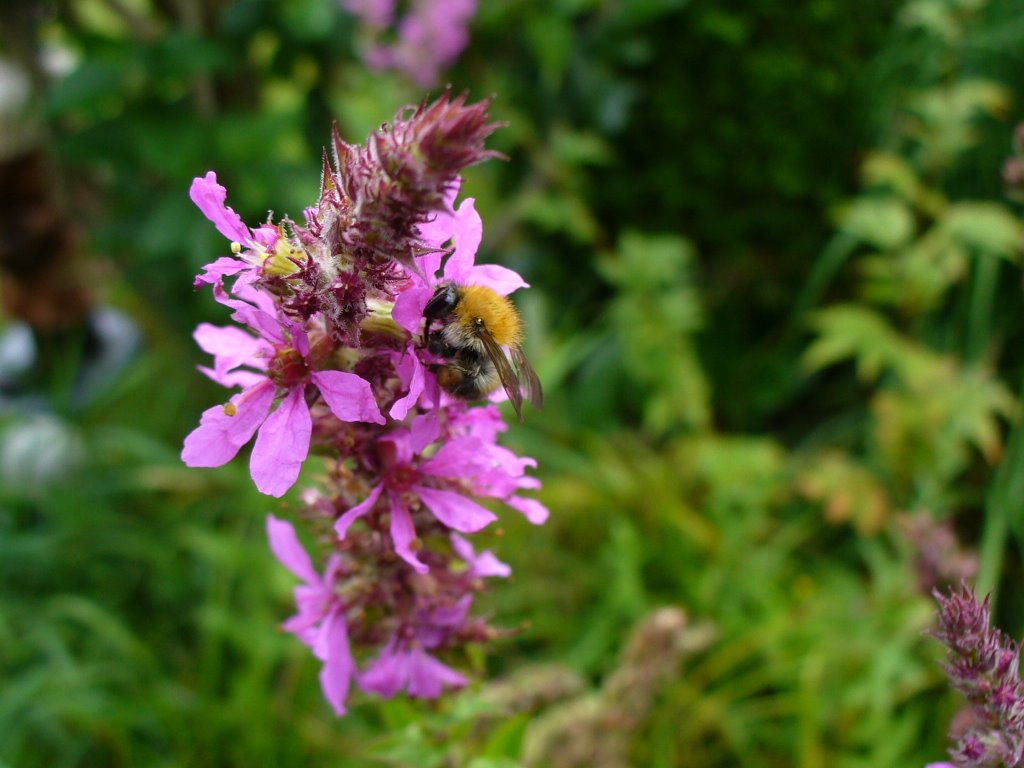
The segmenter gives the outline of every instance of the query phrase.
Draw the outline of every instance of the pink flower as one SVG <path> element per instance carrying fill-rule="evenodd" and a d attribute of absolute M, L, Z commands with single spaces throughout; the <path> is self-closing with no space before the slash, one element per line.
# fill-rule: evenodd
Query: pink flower
<path fill-rule="evenodd" d="M 442 693 L 445 686 L 460 687 L 466 684 L 466 678 L 441 662 L 420 646 L 402 647 L 392 640 L 359 678 L 360 687 L 364 690 L 390 698 L 403 689 L 411 696 L 422 698 L 436 698 Z"/>
<path fill-rule="evenodd" d="M 422 698 L 437 698 L 445 686 L 460 687 L 466 685 L 467 679 L 426 652 L 442 645 L 465 621 L 473 599 L 468 595 L 451 605 L 419 611 L 414 623 L 395 633 L 380 654 L 359 678 L 360 688 L 389 698 L 404 688 L 410 696 Z"/>
<path fill-rule="evenodd" d="M 429 568 L 417 558 L 413 550 L 416 534 L 409 508 L 409 499 L 418 499 L 448 528 L 465 533 L 478 531 L 497 518 L 494 514 L 456 490 L 440 488 L 425 483 L 445 480 L 444 467 L 436 471 L 430 464 L 430 460 L 424 461 L 413 453 L 409 430 L 399 429 L 378 440 L 378 452 L 381 457 L 380 481 L 362 502 L 352 507 L 339 518 L 335 527 L 339 538 L 343 539 L 352 523 L 372 511 L 385 490 L 391 516 L 390 531 L 396 553 L 417 571 L 425 574 Z"/>
<path fill-rule="evenodd" d="M 472 198 L 465 199 L 454 213 L 440 212 L 435 219 L 419 228 L 421 239 L 431 247 L 440 248 L 449 240 L 453 241 L 454 249 L 444 264 L 441 278 L 437 277 L 443 255 L 440 251 L 417 257 L 417 263 L 424 277 L 412 275 L 410 286 L 397 297 L 392 315 L 396 322 L 412 334 L 419 333 L 424 309 L 439 284 L 446 283 L 484 285 L 504 296 L 528 285 L 517 272 L 498 265 L 475 265 L 476 254 L 482 238 L 482 223 Z"/>
<path fill-rule="evenodd" d="M 476 11 L 476 0 L 414 0 L 409 10 L 397 26 L 397 41 L 392 44 L 371 44 L 364 51 L 364 62 L 374 69 L 398 69 L 423 88 L 431 88 L 437 84 L 443 71 L 453 64 L 469 41 L 468 27 Z M 378 0 L 342 0 L 345 8 L 360 16 L 371 36 L 376 39 L 393 22 L 394 2 Z"/>
<path fill-rule="evenodd" d="M 526 468 L 536 467 L 536 461 L 529 457 L 520 457 L 496 443 L 498 434 L 508 429 L 496 406 L 491 405 L 451 414 L 449 421 L 450 438 L 448 443 L 435 454 L 433 468 L 446 458 L 457 463 L 464 462 L 461 476 L 468 477 L 473 491 L 478 496 L 496 498 L 524 515 L 532 523 L 537 525 L 545 523 L 550 513 L 543 504 L 536 499 L 515 495 L 519 490 L 538 490 L 542 485 L 537 478 L 525 474 Z M 468 456 L 474 457 L 475 469 L 470 467 Z M 457 466 L 450 471 L 459 472 Z"/>
<path fill-rule="evenodd" d="M 399 42 L 392 50 L 394 66 L 404 72 L 421 87 L 430 88 L 437 84 L 443 71 L 452 65 L 469 42 L 468 27 L 476 11 L 476 0 L 418 0 L 398 25 Z"/>
<path fill-rule="evenodd" d="M 256 441 L 250 457 L 250 472 L 259 491 L 272 496 L 281 496 L 294 484 L 308 453 L 312 431 L 312 421 L 306 390 L 317 394 L 340 421 L 384 424 L 369 382 L 352 373 L 330 370 L 314 371 L 308 339 L 301 327 L 248 302 L 226 298 L 220 300 L 236 309 L 235 317 L 261 334 L 257 338 L 238 330 L 247 337 L 241 344 L 238 335 L 209 325 L 196 330 L 204 350 L 214 354 L 215 362 L 211 378 L 225 384 L 242 384 L 246 387 L 226 404 L 214 406 L 203 412 L 199 426 L 186 437 L 181 457 L 188 467 L 216 467 L 228 463 L 256 433 Z M 244 365 L 264 370 L 273 368 L 274 377 L 235 369 Z M 283 393 L 276 409 L 271 408 L 281 389 Z"/>
<path fill-rule="evenodd" d="M 346 713 L 345 703 L 352 679 L 357 670 L 351 653 L 344 607 L 335 593 L 334 585 L 339 573 L 340 560 L 335 555 L 330 558 L 323 578 L 316 572 L 307 553 L 300 543 L 291 524 L 267 515 L 267 531 L 271 549 L 277 559 L 303 582 L 294 592 L 298 613 L 281 626 L 300 638 L 324 664 L 320 674 L 320 683 L 325 696 L 339 717 Z"/>

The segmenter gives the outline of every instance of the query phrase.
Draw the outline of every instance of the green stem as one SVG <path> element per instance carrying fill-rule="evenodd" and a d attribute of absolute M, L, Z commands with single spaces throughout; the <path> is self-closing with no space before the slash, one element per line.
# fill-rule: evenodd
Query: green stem
<path fill-rule="evenodd" d="M 993 302 L 997 286 L 1000 265 L 997 258 L 991 255 L 977 257 L 970 305 L 965 353 L 965 362 L 969 364 L 977 362 L 983 356 L 990 337 Z"/>
<path fill-rule="evenodd" d="M 806 313 L 819 304 L 828 286 L 860 242 L 857 238 L 841 229 L 831 239 L 813 265 L 810 273 L 796 300 L 784 335 L 788 341 L 803 329 Z"/>
<path fill-rule="evenodd" d="M 1024 547 L 1024 533 L 1019 505 L 1024 497 L 1024 429 L 1019 421 L 1013 425 L 1007 443 L 1006 453 L 996 473 L 986 498 L 984 526 L 979 549 L 979 570 L 976 583 L 979 594 L 992 594 L 993 608 L 997 597 L 996 590 L 1002 568 L 1008 534 L 1013 533 L 1018 545 Z M 1018 400 L 1024 402 L 1024 385 Z"/>

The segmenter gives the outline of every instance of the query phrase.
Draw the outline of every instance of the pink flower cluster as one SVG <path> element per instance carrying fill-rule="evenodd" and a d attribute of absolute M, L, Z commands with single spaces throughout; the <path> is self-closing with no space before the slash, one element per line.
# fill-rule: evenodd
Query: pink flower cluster
<path fill-rule="evenodd" d="M 488 550 L 478 554 L 467 537 L 497 519 L 483 501 L 500 501 L 538 525 L 547 519 L 546 507 L 526 494 L 540 485 L 527 471 L 536 464 L 497 444 L 506 424 L 494 403 L 473 405 L 451 397 L 439 388 L 432 367 L 437 362 L 422 345 L 423 308 L 439 283 L 482 284 L 505 295 L 527 284 L 503 266 L 474 264 L 483 226 L 470 198 L 455 206 L 462 168 L 493 155 L 482 147 L 484 138 L 496 127 L 486 119 L 486 104 L 469 105 L 446 94 L 434 104 L 403 112 L 371 136 L 365 148 L 347 145 L 335 135 L 333 165 L 325 161 L 319 202 L 305 212 L 304 226 L 288 220 L 249 228 L 226 203 L 226 191 L 212 171 L 192 182 L 191 199 L 232 245 L 232 254 L 206 265 L 195 284 L 211 286 L 216 300 L 231 310 L 234 326 L 199 325 L 194 337 L 214 362 L 200 370 L 220 385 L 240 391 L 203 413 L 198 427 L 185 440 L 182 458 L 191 467 L 225 465 L 255 436 L 248 465 L 258 490 L 279 497 L 294 486 L 312 450 L 320 456 L 316 486 L 303 492 L 298 517 L 308 528 L 322 567 L 318 569 L 292 524 L 268 515 L 267 530 L 273 554 L 303 582 L 295 590 L 297 613 L 284 624 L 322 661 L 321 683 L 326 698 L 340 716 L 353 683 L 368 693 L 433 697 L 467 679 L 440 659 L 459 645 L 491 639 L 497 631 L 471 614 L 473 599 L 487 577 L 506 577 L 511 570 Z"/>
<path fill-rule="evenodd" d="M 412 0 L 405 14 L 396 20 L 396 0 L 342 0 L 342 6 L 360 19 L 363 39 L 363 57 L 366 64 L 376 70 L 395 69 L 402 72 L 418 85 L 427 88 L 437 85 L 444 71 L 453 64 L 468 43 L 469 37 L 468 28 L 476 10 L 476 0 Z M 390 33 L 394 38 L 394 42 L 385 42 Z"/>

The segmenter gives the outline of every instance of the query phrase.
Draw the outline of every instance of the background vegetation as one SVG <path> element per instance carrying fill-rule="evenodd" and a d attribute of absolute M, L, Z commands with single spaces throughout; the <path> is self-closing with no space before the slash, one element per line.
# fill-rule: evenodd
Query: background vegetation
<path fill-rule="evenodd" d="M 549 393 L 545 411 L 509 433 L 508 442 L 538 459 L 552 518 L 542 529 L 507 518 L 496 544 L 516 574 L 487 597 L 498 623 L 522 630 L 469 658 L 483 683 L 437 704 L 359 699 L 346 719 L 333 719 L 316 686 L 317 662 L 276 624 L 288 615 L 291 580 L 266 550 L 262 518 L 279 504 L 251 490 L 243 461 L 216 471 L 186 470 L 177 459 L 182 438 L 220 393 L 193 369 L 204 360 L 189 336 L 198 321 L 224 322 L 224 309 L 191 288 L 193 274 L 225 245 L 187 198 L 189 180 L 213 168 L 247 222 L 274 211 L 299 215 L 318 191 L 319 159 L 333 119 L 350 142 L 427 93 L 398 73 L 369 71 L 358 59 L 359 25 L 335 0 L 79 1 L 49 5 L 40 41 L 67 58 L 44 103 L 75 217 L 86 226 L 89 254 L 107 264 L 106 300 L 128 311 L 146 331 L 146 346 L 128 372 L 87 408 L 5 417 L 0 503 L 0 766 L 472 766 L 559 765 L 877 767 L 922 765 L 945 755 L 947 725 L 960 704 L 943 681 L 928 589 L 970 571 L 970 558 L 939 524 L 947 521 L 979 556 L 978 588 L 996 591 L 999 625 L 1018 638 L 1024 633 L 1021 561 L 1024 450 L 1017 417 L 1024 370 L 1020 214 L 1005 197 L 1000 176 L 1024 95 L 1024 22 L 1014 0 L 743 1 L 480 0 L 468 48 L 446 76 L 455 89 L 493 98 L 493 116 L 508 123 L 492 143 L 510 159 L 470 170 L 463 193 L 476 197 L 485 225 L 482 259 L 514 266 L 534 285 L 520 301 L 530 327 L 528 350 Z M 625 718 L 605 717 L 630 628 L 660 605 L 680 606 L 690 618 L 690 643 Z M 543 733 L 588 740 L 588 721 L 621 740 L 587 761 L 545 751 Z M 24 449 L 26 433 L 44 441 L 48 452 Z"/>

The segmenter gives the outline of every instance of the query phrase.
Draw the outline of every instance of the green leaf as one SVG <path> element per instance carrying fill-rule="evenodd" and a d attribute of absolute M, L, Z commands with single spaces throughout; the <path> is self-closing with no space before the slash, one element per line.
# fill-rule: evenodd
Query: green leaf
<path fill-rule="evenodd" d="M 866 197 L 855 200 L 839 210 L 838 223 L 841 228 L 872 246 L 883 249 L 891 249 L 906 243 L 914 232 L 914 221 L 912 213 L 908 206 L 903 200 L 893 197 Z"/>
<path fill-rule="evenodd" d="M 837 305 L 815 313 L 812 317 L 812 324 L 818 333 L 818 337 L 803 354 L 802 363 L 808 371 L 816 371 L 847 359 L 856 360 L 859 376 L 866 381 L 874 381 L 886 368 L 905 373 L 918 370 L 928 362 L 928 354 L 909 340 L 896 333 L 885 319 L 870 309 L 856 305 Z"/>
<path fill-rule="evenodd" d="M 982 255 L 990 255 L 1018 262 L 1024 245 L 1024 230 L 1019 219 L 1004 205 L 991 202 L 962 202 L 951 205 L 945 217 L 941 222 L 941 227 L 969 249 Z"/>

